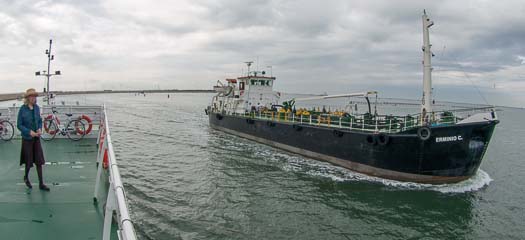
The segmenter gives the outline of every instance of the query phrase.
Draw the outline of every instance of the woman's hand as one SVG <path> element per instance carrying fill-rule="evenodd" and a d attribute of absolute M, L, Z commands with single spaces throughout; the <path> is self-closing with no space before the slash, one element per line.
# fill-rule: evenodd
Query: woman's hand
<path fill-rule="evenodd" d="M 42 130 L 40 129 L 37 130 L 37 135 L 40 137 L 42 134 Z"/>
<path fill-rule="evenodd" d="M 30 132 L 30 136 L 32 137 L 36 137 L 39 135 L 37 133 L 32 130 Z"/>

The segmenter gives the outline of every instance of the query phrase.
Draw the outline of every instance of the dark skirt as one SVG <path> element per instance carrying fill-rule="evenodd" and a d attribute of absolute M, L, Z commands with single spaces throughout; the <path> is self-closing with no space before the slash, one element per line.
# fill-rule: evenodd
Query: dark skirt
<path fill-rule="evenodd" d="M 22 144 L 20 161 L 20 165 L 26 164 L 32 167 L 33 165 L 34 164 L 41 165 L 45 164 L 45 161 L 43 152 L 41 144 L 39 138 L 33 138 L 32 140 L 28 140 L 22 139 Z"/>

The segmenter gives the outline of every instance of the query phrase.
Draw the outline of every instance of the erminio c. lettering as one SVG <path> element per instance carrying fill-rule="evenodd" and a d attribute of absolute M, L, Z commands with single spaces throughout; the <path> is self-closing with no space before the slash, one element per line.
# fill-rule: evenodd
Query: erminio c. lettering
<path fill-rule="evenodd" d="M 437 143 L 442 142 L 449 142 L 458 141 L 462 141 L 463 139 L 461 135 L 457 135 L 459 136 L 452 136 L 440 137 L 436 137 L 436 141 Z"/>

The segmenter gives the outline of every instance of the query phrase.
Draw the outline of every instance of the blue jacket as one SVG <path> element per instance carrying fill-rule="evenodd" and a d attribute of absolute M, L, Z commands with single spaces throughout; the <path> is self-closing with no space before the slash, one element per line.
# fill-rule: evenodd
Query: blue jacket
<path fill-rule="evenodd" d="M 34 116 L 33 116 L 36 121 L 37 129 L 31 129 L 32 128 L 31 116 L 31 111 L 28 106 L 24 104 L 20 109 L 18 114 L 17 123 L 17 127 L 20 131 L 23 139 L 27 140 L 31 140 L 32 138 L 30 134 L 30 131 L 32 130 L 36 132 L 37 130 L 42 128 L 42 119 L 40 115 L 40 110 L 39 106 L 35 104 L 33 107 L 34 111 Z"/>

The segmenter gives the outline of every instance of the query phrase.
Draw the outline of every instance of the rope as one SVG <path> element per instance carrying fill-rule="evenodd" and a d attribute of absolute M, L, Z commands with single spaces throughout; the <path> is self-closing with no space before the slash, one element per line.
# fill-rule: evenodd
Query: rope
<path fill-rule="evenodd" d="M 459 67 L 460 69 L 463 73 L 466 78 L 470 81 L 471 85 L 475 88 L 477 92 L 485 103 L 486 105 L 490 105 L 489 103 L 478 87 L 474 82 L 469 76 L 465 70 L 459 62 L 457 58 L 454 57 L 455 64 L 456 63 Z M 442 59 L 445 53 L 446 47 L 444 44 L 441 55 Z"/>

